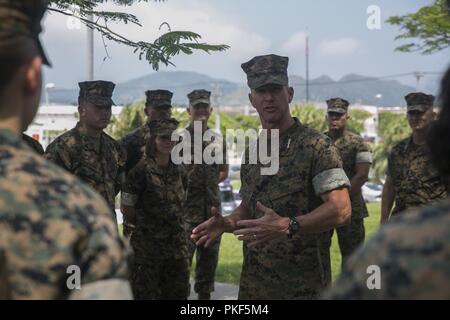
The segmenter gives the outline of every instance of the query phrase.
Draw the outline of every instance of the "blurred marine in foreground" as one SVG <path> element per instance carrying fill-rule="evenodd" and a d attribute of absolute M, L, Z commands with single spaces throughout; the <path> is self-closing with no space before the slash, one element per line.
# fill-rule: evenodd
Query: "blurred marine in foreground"
<path fill-rule="evenodd" d="M 0 0 L 0 166 L 2 174 L 0 181 L 0 297 L 16 299 L 51 299 L 132 298 L 127 276 L 126 250 L 118 235 L 116 226 L 107 203 L 94 191 L 75 177 L 32 151 L 22 140 L 22 133 L 32 121 L 37 111 L 40 99 L 42 80 L 42 64 L 49 64 L 38 38 L 41 29 L 40 22 L 48 3 L 41 0 L 16 1 Z"/>

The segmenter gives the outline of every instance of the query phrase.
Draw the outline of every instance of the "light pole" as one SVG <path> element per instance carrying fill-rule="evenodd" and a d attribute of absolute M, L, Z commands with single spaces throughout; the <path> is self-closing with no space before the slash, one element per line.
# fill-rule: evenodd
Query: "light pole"
<path fill-rule="evenodd" d="M 49 89 L 53 89 L 55 86 L 55 84 L 53 83 L 47 83 L 45 86 L 45 91 L 46 105 L 48 108 L 49 104 L 49 96 L 48 91 Z"/>

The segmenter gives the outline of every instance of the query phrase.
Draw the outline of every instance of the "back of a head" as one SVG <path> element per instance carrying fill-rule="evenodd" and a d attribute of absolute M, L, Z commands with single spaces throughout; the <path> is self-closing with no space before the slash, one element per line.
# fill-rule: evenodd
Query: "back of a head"
<path fill-rule="evenodd" d="M 441 81 L 440 93 L 438 103 L 441 109 L 439 113 L 438 118 L 432 126 L 428 138 L 428 143 L 431 150 L 433 160 L 441 174 L 447 177 L 450 177 L 450 146 L 449 142 L 450 140 L 450 66 Z"/>
<path fill-rule="evenodd" d="M 29 62 L 36 57 L 40 55 L 44 64 L 49 64 L 38 38 L 41 31 L 41 27 L 40 22 L 47 7 L 47 0 L 26 0 L 22 1 L 0 0 L 0 94 L 10 83 L 21 67 Z"/>

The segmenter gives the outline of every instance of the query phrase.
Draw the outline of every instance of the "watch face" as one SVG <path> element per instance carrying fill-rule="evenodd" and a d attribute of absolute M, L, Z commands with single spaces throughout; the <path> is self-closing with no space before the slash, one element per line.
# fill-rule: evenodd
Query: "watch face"
<path fill-rule="evenodd" d="M 297 232 L 299 230 L 299 226 L 297 221 L 293 218 L 291 218 L 289 226 L 289 229 L 294 232 Z"/>

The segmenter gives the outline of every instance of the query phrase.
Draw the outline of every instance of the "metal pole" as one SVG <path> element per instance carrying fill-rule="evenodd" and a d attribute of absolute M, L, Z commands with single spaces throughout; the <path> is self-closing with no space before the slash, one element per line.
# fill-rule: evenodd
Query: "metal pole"
<path fill-rule="evenodd" d="M 92 81 L 93 79 L 94 81 L 94 30 L 91 28 L 87 27 L 87 79 Z M 89 15 L 88 18 L 89 21 L 93 22 L 93 15 Z"/>
<path fill-rule="evenodd" d="M 423 76 L 424 78 L 424 73 L 420 72 L 415 72 L 414 74 L 416 78 L 416 92 L 419 92 L 420 90 L 420 81 Z"/>
<path fill-rule="evenodd" d="M 306 83 L 306 102 L 309 102 L 309 37 L 310 36 L 306 35 L 305 48 L 306 66 L 306 75 L 305 79 Z"/>
<path fill-rule="evenodd" d="M 49 101 L 48 90 L 47 86 L 45 86 L 45 93 L 46 105 L 48 108 L 49 104 Z"/>

